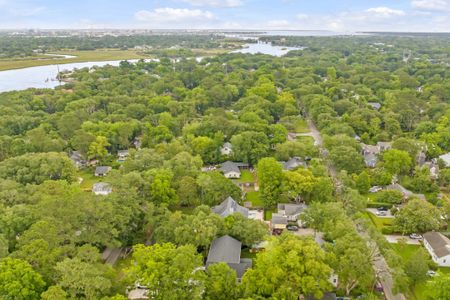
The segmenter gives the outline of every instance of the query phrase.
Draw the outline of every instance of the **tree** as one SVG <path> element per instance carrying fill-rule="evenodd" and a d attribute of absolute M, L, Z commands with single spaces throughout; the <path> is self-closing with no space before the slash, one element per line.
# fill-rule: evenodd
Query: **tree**
<path fill-rule="evenodd" d="M 412 286 L 416 286 L 419 283 L 424 282 L 427 278 L 427 272 L 429 269 L 429 257 L 427 253 L 426 253 L 424 249 L 418 249 L 410 258 L 405 265 L 405 272 L 409 279 Z"/>
<path fill-rule="evenodd" d="M 218 263 L 208 266 L 206 273 L 207 277 L 205 283 L 205 294 L 204 299 L 211 300 L 223 300 L 236 299 L 238 294 L 237 282 L 237 278 L 236 271 L 232 269 L 225 263 Z"/>
<path fill-rule="evenodd" d="M 229 235 L 233 237 L 242 242 L 243 245 L 250 247 L 254 245 L 259 242 L 263 241 L 266 236 L 268 232 L 268 228 L 263 222 L 256 220 L 249 219 L 240 214 L 234 214 L 225 218 L 225 232 Z"/>
<path fill-rule="evenodd" d="M 448 288 L 450 285 L 450 275 L 442 273 L 439 273 L 439 275 L 434 277 L 432 280 L 427 283 L 427 289 L 429 292 L 428 299 L 431 300 L 443 300 L 450 299 L 450 289 Z"/>
<path fill-rule="evenodd" d="M 41 298 L 43 300 L 60 300 L 67 299 L 67 293 L 59 286 L 51 286 L 46 291 L 42 293 Z"/>
<path fill-rule="evenodd" d="M 309 194 L 313 191 L 314 187 L 318 181 L 316 177 L 312 173 L 309 169 L 299 169 L 295 171 L 288 171 L 284 172 L 283 186 L 283 190 L 290 200 L 299 200 L 299 197 L 304 197 Z"/>
<path fill-rule="evenodd" d="M 150 173 L 153 173 L 151 182 L 150 187 L 150 192 L 151 198 L 154 202 L 159 204 L 164 203 L 172 205 L 178 203 L 178 198 L 175 190 L 172 188 L 171 183 L 173 178 L 173 174 L 171 171 L 164 169 L 155 169 Z"/>
<path fill-rule="evenodd" d="M 358 175 L 355 183 L 356 185 L 356 187 L 361 194 L 367 194 L 371 186 L 370 182 L 370 178 L 367 172 L 363 171 Z"/>
<path fill-rule="evenodd" d="M 107 147 L 111 146 L 106 137 L 102 136 L 97 136 L 95 140 L 90 144 L 88 152 L 88 156 L 92 158 L 103 159 L 105 158 L 108 153 Z"/>
<path fill-rule="evenodd" d="M 412 165 L 412 161 L 411 157 L 408 152 L 400 150 L 394 149 L 390 149 L 383 153 L 384 167 L 393 175 L 399 175 L 408 173 L 410 170 Z"/>
<path fill-rule="evenodd" d="M 40 299 L 40 294 L 44 289 L 45 283 L 39 273 L 35 272 L 29 264 L 23 260 L 10 258 L 5 258 L 0 260 L 0 298 L 5 299 L 29 300 Z"/>
<path fill-rule="evenodd" d="M 297 300 L 300 294 L 307 295 L 313 295 L 317 298 L 321 298 L 324 292 L 330 288 L 329 280 L 331 269 L 326 263 L 325 253 L 317 244 L 313 239 L 302 239 L 294 235 L 286 233 L 277 238 L 273 238 L 270 242 L 269 250 L 258 254 L 255 260 L 254 267 L 246 272 L 242 280 L 242 286 L 245 297 L 258 298 L 271 298 L 291 300 Z"/>
<path fill-rule="evenodd" d="M 362 169 L 364 164 L 362 156 L 357 152 L 355 148 L 348 146 L 340 146 L 333 148 L 330 152 L 330 158 L 335 166 L 339 170 L 345 170 L 351 173 L 359 173 Z"/>
<path fill-rule="evenodd" d="M 269 150 L 269 141 L 267 137 L 264 133 L 260 132 L 250 131 L 246 131 L 242 133 L 235 135 L 231 138 L 231 142 L 233 146 L 233 152 L 236 158 L 245 162 L 252 164 L 256 164 L 261 158 L 266 156 Z"/>
<path fill-rule="evenodd" d="M 404 234 L 415 233 L 421 233 L 434 230 L 438 230 L 441 225 L 441 213 L 435 206 L 428 202 L 423 200 L 416 199 L 412 199 L 398 212 L 394 221 L 394 225 L 396 229 Z"/>
<path fill-rule="evenodd" d="M 203 266 L 202 257 L 197 252 L 195 248 L 191 245 L 177 247 L 169 242 L 164 244 L 156 244 L 152 246 L 136 245 L 133 252 L 133 262 L 130 269 L 130 277 L 133 282 L 137 282 L 149 288 L 149 293 L 153 296 L 155 300 L 176 299 L 202 299 L 204 287 L 205 274 L 199 269 Z"/>
<path fill-rule="evenodd" d="M 377 192 L 375 195 L 375 201 L 380 203 L 399 204 L 403 201 L 403 195 L 400 191 L 394 190 L 384 190 Z"/>
<path fill-rule="evenodd" d="M 229 196 L 230 196 L 234 199 L 241 199 L 241 189 L 237 186 L 231 181 L 218 172 L 214 171 L 213 172 L 203 173 L 198 176 L 197 181 L 200 191 L 200 198 L 202 204 L 206 204 L 212 206 L 219 204 Z"/>
<path fill-rule="evenodd" d="M 259 161 L 257 168 L 257 173 L 261 194 L 262 199 L 266 208 L 270 207 L 278 203 L 282 191 L 283 173 L 281 164 L 273 158 L 264 158 Z"/>

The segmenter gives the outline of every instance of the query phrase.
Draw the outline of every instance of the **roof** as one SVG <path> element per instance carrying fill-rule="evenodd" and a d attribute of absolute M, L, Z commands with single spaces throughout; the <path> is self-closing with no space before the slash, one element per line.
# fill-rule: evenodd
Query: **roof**
<path fill-rule="evenodd" d="M 290 216 L 294 216 L 299 214 L 303 212 L 307 207 L 306 205 L 302 204 L 281 204 L 281 203 L 277 205 L 278 211 L 283 210 L 285 211 L 285 215 Z"/>
<path fill-rule="evenodd" d="M 148 290 L 146 289 L 137 289 L 139 288 L 132 290 L 128 293 L 128 299 L 133 300 L 149 299 L 148 294 Z"/>
<path fill-rule="evenodd" d="M 237 278 L 240 279 L 242 278 L 247 269 L 251 268 L 252 266 L 252 259 L 248 258 L 242 258 L 239 264 L 228 264 L 230 267 L 236 271 Z"/>
<path fill-rule="evenodd" d="M 442 234 L 438 232 L 428 232 L 423 235 L 423 236 L 425 240 L 426 240 L 433 250 L 436 256 L 440 258 L 446 256 L 450 255 L 450 240 Z"/>
<path fill-rule="evenodd" d="M 375 166 L 378 160 L 377 156 L 376 155 L 372 153 L 367 153 L 369 154 L 364 154 L 364 159 L 366 166 Z"/>
<path fill-rule="evenodd" d="M 414 193 L 408 190 L 399 184 L 397 182 L 396 184 L 392 184 L 385 187 L 386 190 L 396 190 L 400 192 L 405 196 L 408 197 L 410 197 L 415 194 Z"/>
<path fill-rule="evenodd" d="M 366 153 L 376 154 L 380 153 L 380 148 L 379 150 L 378 146 L 372 145 L 368 145 L 363 143 L 361 144 L 362 146 L 363 152 Z"/>
<path fill-rule="evenodd" d="M 227 217 L 225 216 L 231 215 L 235 213 L 239 213 L 246 217 L 248 217 L 249 213 L 248 209 L 239 205 L 232 197 L 227 197 L 221 204 L 216 206 L 212 208 L 212 211 L 222 217 Z"/>
<path fill-rule="evenodd" d="M 231 149 L 232 148 L 232 144 L 229 142 L 227 142 L 223 144 L 222 148 L 227 148 Z"/>
<path fill-rule="evenodd" d="M 207 260 L 207 264 L 214 263 L 223 262 L 231 264 L 240 264 L 241 260 L 240 257 L 241 253 L 241 249 L 242 243 L 239 241 L 227 235 L 221 237 L 214 240 L 211 245 L 208 255 Z"/>
<path fill-rule="evenodd" d="M 449 153 L 439 156 L 439 158 L 443 160 L 446 166 L 450 166 L 450 151 Z"/>
<path fill-rule="evenodd" d="M 107 166 L 97 166 L 95 170 L 95 173 L 100 174 L 104 174 L 108 173 L 111 169 L 111 167 Z"/>
<path fill-rule="evenodd" d="M 129 150 L 118 150 L 118 155 L 120 156 L 124 156 L 129 155 Z"/>
<path fill-rule="evenodd" d="M 281 162 L 285 170 L 292 170 L 297 168 L 301 166 L 304 167 L 306 167 L 306 163 L 301 158 L 297 157 L 293 157 L 286 162 Z"/>
<path fill-rule="evenodd" d="M 70 158 L 72 161 L 76 161 L 80 162 L 85 160 L 82 154 L 78 151 L 73 151 L 70 156 Z"/>
<path fill-rule="evenodd" d="M 385 148 L 390 148 L 392 144 L 391 142 L 379 142 L 378 141 L 377 146 Z"/>
<path fill-rule="evenodd" d="M 222 163 L 221 167 L 218 169 L 224 173 L 229 173 L 233 172 L 240 173 L 240 171 L 238 166 L 239 165 L 235 163 L 230 161 L 225 161 L 227 162 Z"/>
<path fill-rule="evenodd" d="M 283 225 L 287 225 L 288 223 L 288 221 L 287 216 L 282 215 L 280 214 L 274 213 L 273 212 L 271 221 L 272 225 L 276 224 Z"/>
<path fill-rule="evenodd" d="M 108 183 L 101 182 L 99 183 L 95 183 L 93 186 L 93 192 L 103 192 L 112 191 L 112 188 L 110 184 Z"/>
<path fill-rule="evenodd" d="M 368 102 L 368 106 L 369 105 L 373 108 L 377 110 L 379 110 L 381 108 L 381 104 L 377 102 Z"/>

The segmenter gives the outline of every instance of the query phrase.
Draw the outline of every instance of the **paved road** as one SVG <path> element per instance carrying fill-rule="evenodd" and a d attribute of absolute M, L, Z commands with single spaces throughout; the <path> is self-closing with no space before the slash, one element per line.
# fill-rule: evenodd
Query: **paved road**
<path fill-rule="evenodd" d="M 407 243 L 405 244 L 414 245 L 421 245 L 420 240 L 415 239 L 411 239 L 411 238 L 407 236 L 397 235 L 384 235 L 384 236 L 389 243 L 398 243 L 400 239 L 401 241 L 402 239 Z"/>
<path fill-rule="evenodd" d="M 395 218 L 395 216 L 391 214 L 391 212 L 389 210 L 384 212 L 387 215 L 383 216 L 378 216 L 377 214 L 378 210 L 375 208 L 367 208 L 366 210 L 374 215 L 379 218 L 383 218 L 390 219 Z"/>
<path fill-rule="evenodd" d="M 393 289 L 394 283 L 391 274 L 390 269 L 384 258 L 379 251 L 378 246 L 372 241 L 370 239 L 367 233 L 361 229 L 360 227 L 358 231 L 361 236 L 366 239 L 369 240 L 370 246 L 374 247 L 375 251 L 375 259 L 373 263 L 373 267 L 376 274 L 379 274 L 379 278 L 381 283 L 383 287 L 384 293 L 387 300 L 407 300 L 403 294 L 394 294 Z M 308 119 L 308 125 L 310 129 L 310 135 L 314 138 L 316 146 L 320 147 L 322 154 L 329 152 L 323 147 L 323 140 L 320 133 L 315 125 L 312 120 Z M 332 164 L 328 163 L 328 169 L 330 174 L 333 178 L 338 191 L 342 184 L 337 175 L 337 171 Z"/>

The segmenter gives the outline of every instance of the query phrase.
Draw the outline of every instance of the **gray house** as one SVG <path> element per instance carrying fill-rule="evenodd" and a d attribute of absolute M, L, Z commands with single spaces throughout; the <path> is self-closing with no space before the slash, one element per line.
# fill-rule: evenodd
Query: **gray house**
<path fill-rule="evenodd" d="M 286 216 L 288 220 L 294 222 L 298 221 L 299 217 L 304 211 L 307 207 L 305 204 L 287 204 L 279 203 L 277 206 L 279 215 Z"/>
<path fill-rule="evenodd" d="M 294 157 L 285 162 L 281 162 L 282 165 L 285 170 L 290 170 L 288 171 L 294 170 L 300 167 L 302 167 L 306 168 L 307 166 L 306 162 L 302 159 L 298 157 Z"/>
<path fill-rule="evenodd" d="M 249 164 L 236 162 L 227 161 L 223 163 L 222 163 L 220 168 L 219 169 L 224 175 L 227 178 L 232 179 L 236 179 L 240 178 L 241 174 L 241 169 L 247 169 L 249 168 Z"/>
<path fill-rule="evenodd" d="M 70 156 L 70 158 L 74 164 L 77 169 L 80 169 L 86 167 L 87 163 L 87 160 L 85 160 L 82 154 L 78 151 L 73 151 Z"/>
<path fill-rule="evenodd" d="M 227 263 L 229 267 L 235 270 L 237 275 L 238 280 L 241 280 L 246 270 L 252 267 L 252 260 L 250 259 L 241 258 L 241 251 L 242 243 L 239 241 L 227 235 L 221 237 L 214 240 L 211 245 L 208 255 L 206 263 L 206 267 L 212 264 L 222 262 Z"/>
<path fill-rule="evenodd" d="M 110 184 L 109 183 L 99 182 L 101 183 L 96 183 L 93 185 L 92 192 L 96 195 L 101 195 L 105 196 L 110 194 L 112 192 L 112 188 Z"/>
<path fill-rule="evenodd" d="M 248 218 L 249 213 L 248 209 L 238 204 L 232 197 L 228 197 L 228 198 L 224 200 L 221 204 L 216 206 L 212 208 L 212 211 L 222 217 L 225 217 L 231 215 L 235 213 L 239 213 Z"/>
<path fill-rule="evenodd" d="M 109 166 L 98 166 L 97 168 L 96 166 L 95 172 L 95 176 L 100 177 L 105 176 L 110 172 L 112 168 Z"/>

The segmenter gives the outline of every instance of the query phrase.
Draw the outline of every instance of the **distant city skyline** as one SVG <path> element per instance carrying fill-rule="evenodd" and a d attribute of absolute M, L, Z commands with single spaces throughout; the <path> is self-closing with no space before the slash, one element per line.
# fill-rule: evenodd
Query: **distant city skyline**
<path fill-rule="evenodd" d="M 45 0 L 0 0 L 0 29 L 7 29 L 91 29 L 114 28 L 167 29 L 238 29 L 273 30 L 329 30 L 339 32 L 372 31 L 440 32 L 450 32 L 450 0 L 397 0 L 393 1 L 377 0 L 364 1 L 348 0 L 337 1 L 325 0 L 310 1 L 304 0 L 173 0 L 166 1 L 136 0 L 125 1 L 111 0 L 89 0 L 67 1 Z"/>

